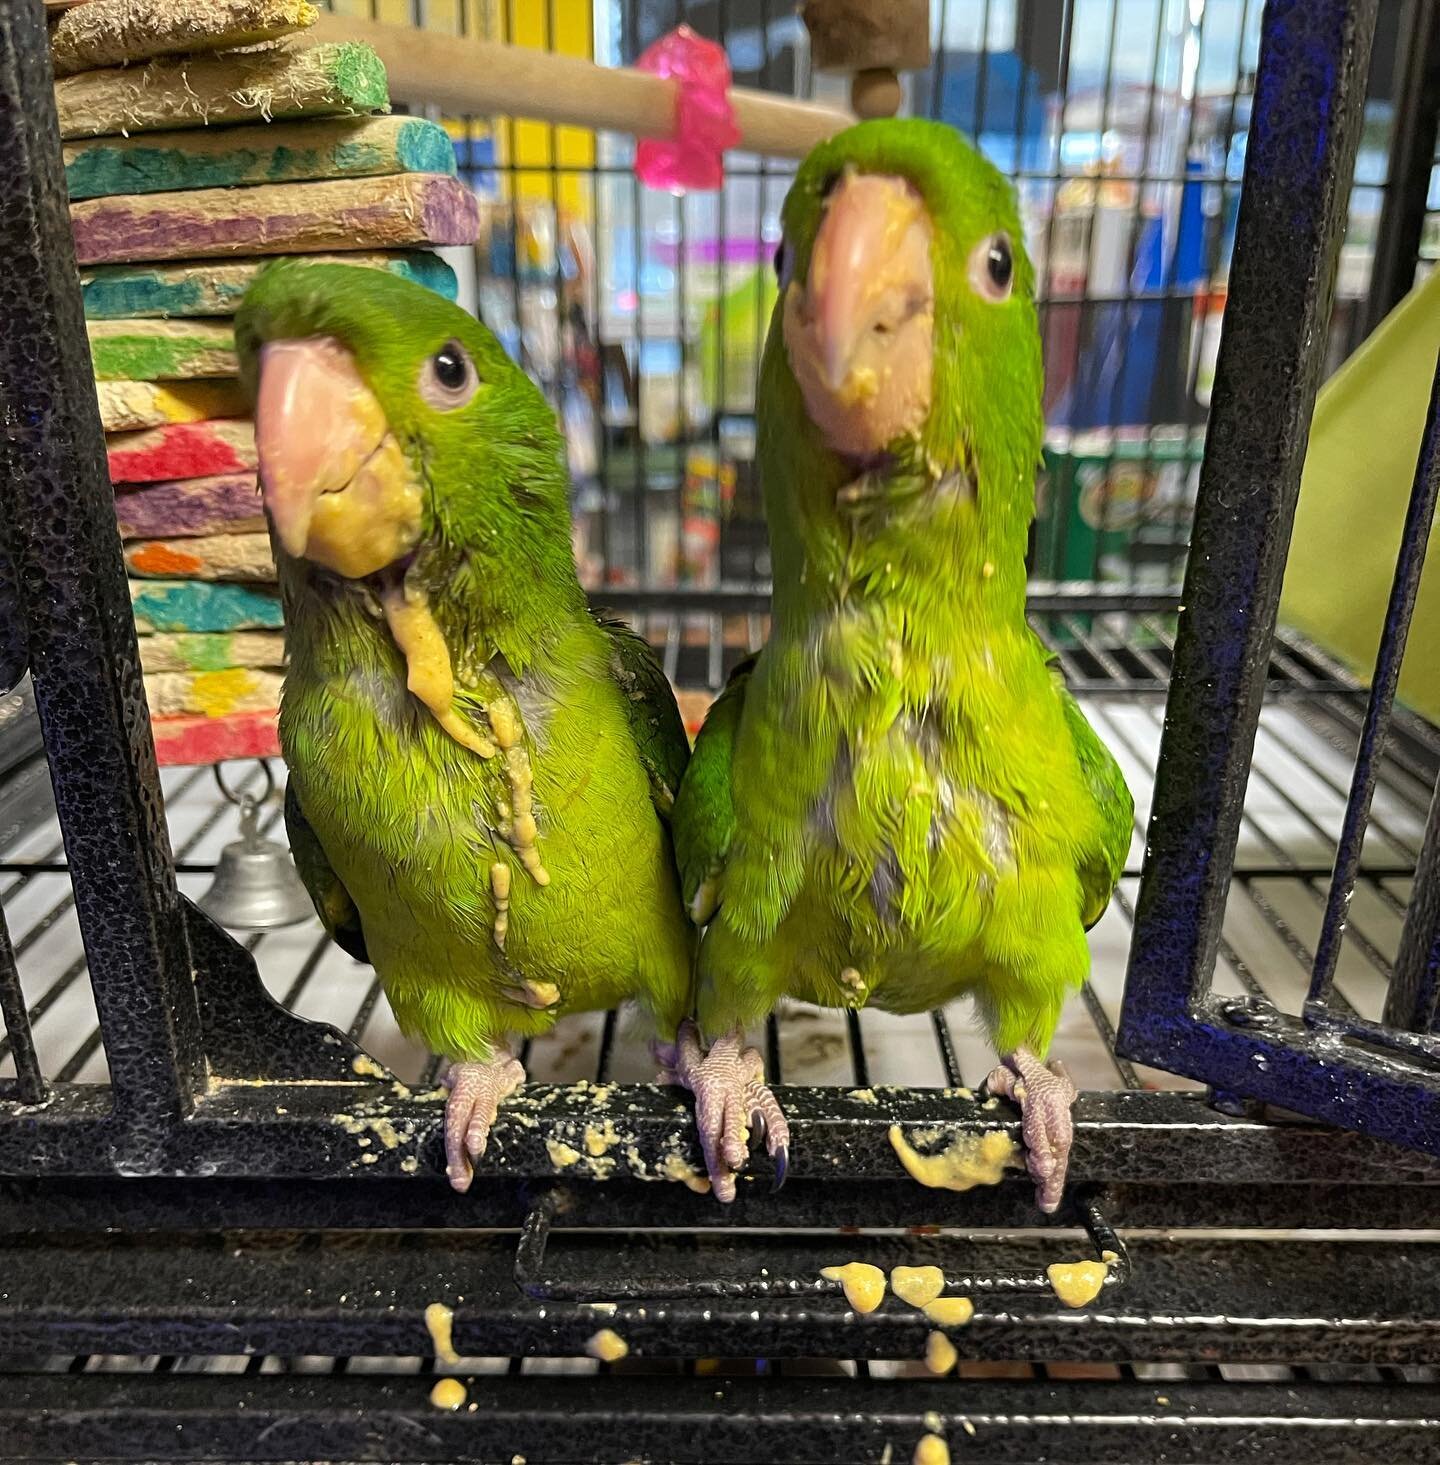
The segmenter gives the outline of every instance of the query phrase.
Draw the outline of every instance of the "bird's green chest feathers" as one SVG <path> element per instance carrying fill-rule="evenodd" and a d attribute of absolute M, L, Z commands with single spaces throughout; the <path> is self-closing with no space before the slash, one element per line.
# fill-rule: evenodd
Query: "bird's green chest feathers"
<path fill-rule="evenodd" d="M 975 922 L 997 887 L 1050 858 L 1065 804 L 1079 795 L 1074 761 L 1048 752 L 1065 745 L 1062 709 L 1029 631 L 990 626 L 967 633 L 883 605 L 845 604 L 815 620 L 799 645 L 782 651 L 767 691 L 789 709 L 768 723 L 793 730 L 779 761 L 809 766 L 807 804 L 802 809 L 808 884 L 829 888 L 831 900 L 879 941 L 932 924 L 940 912 L 965 912 Z"/>

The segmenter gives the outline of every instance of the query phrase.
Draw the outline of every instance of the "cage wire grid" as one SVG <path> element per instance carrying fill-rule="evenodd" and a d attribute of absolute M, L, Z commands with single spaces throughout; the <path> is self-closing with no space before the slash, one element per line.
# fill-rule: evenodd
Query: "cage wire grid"
<path fill-rule="evenodd" d="M 1207 1460 L 1245 1447 L 1312 1460 L 1369 1458 L 1371 1430 L 1386 1425 L 1386 1459 L 1433 1459 L 1440 1429 L 1433 1368 L 1435 1311 L 1422 1286 L 1435 1240 L 1403 1182 L 1434 1179 L 1423 1161 L 1344 1206 L 1344 1149 L 1317 1142 L 1315 1205 L 1196 1201 L 1181 1237 L 1165 1204 L 1126 1231 L 1144 1284 L 1103 1311 L 1112 1339 L 1130 1325 L 1129 1348 L 1008 1306 L 984 1308 L 944 1408 L 967 1459 L 1037 1459 L 1063 1421 L 1073 1458 Z M 539 1333 L 512 1309 L 499 1315 L 516 1345 L 446 1366 L 430 1355 L 138 1352 L 14 1358 L 0 1415 L 31 1447 L 36 1417 L 69 1418 L 49 1439 L 57 1456 L 87 1455 L 87 1428 L 121 1454 L 223 1453 L 238 1410 L 254 1409 L 262 1459 L 323 1438 L 328 1458 L 427 1458 L 510 1442 L 513 1456 L 582 1458 L 583 1432 L 630 1427 L 640 1454 L 722 1454 L 754 1448 L 736 1429 L 764 1420 L 778 1458 L 879 1458 L 883 1443 L 906 1448 L 927 1420 L 920 1333 L 870 1342 L 831 1314 L 784 1316 L 794 1341 L 766 1350 L 761 1329 L 736 1333 L 738 1355 L 633 1358 L 616 1367 L 581 1358 L 575 1317 Z M 540 174 L 557 226 L 567 177 L 588 188 L 595 239 L 624 234 L 638 297 L 621 352 L 632 379 L 618 421 L 594 424 L 595 470 L 578 485 L 597 502 L 595 595 L 642 625 L 677 686 L 712 689 L 765 632 L 764 553 L 721 511 L 713 570 L 687 583 L 652 560 L 653 494 L 680 484 L 690 449 L 744 446 L 744 410 L 693 426 L 682 404 L 695 346 L 683 325 L 699 308 L 684 265 L 700 226 L 693 202 L 647 203 L 630 171 L 625 143 L 602 138 L 593 167 L 563 164 L 553 127 L 543 168 L 520 160 L 513 119 L 465 119 L 465 143 L 503 134 L 505 157 L 465 171 L 513 202 L 523 175 Z M 1120 890 L 1092 939 L 1095 978 L 1068 1008 L 1055 1042 L 1084 1090 L 1192 1093 L 1200 1086 L 1117 1057 L 1114 1039 L 1174 639 L 1175 584 L 1187 545 L 1189 501 L 1183 490 L 1115 555 L 1096 533 L 1083 554 L 1084 579 L 1115 575 L 1126 601 L 1040 591 L 1033 618 L 1136 792 L 1136 830 Z M 1364 694 L 1317 649 L 1288 636 L 1275 646 L 1215 977 L 1217 993 L 1300 1013 L 1309 981 L 1364 708 Z M 1096 286 L 1088 237 L 1079 278 L 1061 287 L 1042 269 L 1048 349 L 1073 378 L 1099 314 L 1160 308 L 1168 330 L 1183 328 L 1199 293 L 1169 277 L 1149 290 L 1131 285 L 1147 199 L 1183 186 L 1200 125 L 1193 87 L 1208 51 L 1234 44 L 1236 85 L 1219 103 L 1222 158 L 1190 176 L 1211 192 L 1202 248 L 1208 279 L 1222 264 L 1225 217 L 1240 185 L 1229 161 L 1246 114 L 1260 0 L 1240 0 L 1238 26 L 1221 38 L 1218 5 L 1157 3 L 1143 10 L 1154 75 L 1174 63 L 1192 87 L 1169 158 L 1153 143 L 1157 88 L 1142 99 L 1142 157 L 1106 180 L 1129 189 L 1120 289 Z M 33 1063 L 0 1042 L 0 1077 L 103 1084 L 107 1073 L 59 836 L 32 760 L 4 784 L 0 895 L 37 1051 Z M 962 1007 L 904 1019 L 789 1006 L 759 1034 L 773 1081 L 851 1090 L 951 1088 L 979 1082 L 993 1060 Z M 1434 730 L 1401 716 L 1381 770 L 1331 1007 L 1379 1021 L 1440 755 Z M 308 924 L 246 938 L 268 991 L 297 1014 L 331 1023 L 407 1081 L 433 1083 L 436 1064 L 403 1043 L 375 980 Z M 1133 20 L 1124 4 L 1041 4 L 937 0 L 938 35 L 975 25 L 971 131 L 983 135 L 995 82 L 989 39 L 1008 12 L 1022 53 L 1046 24 L 1054 31 L 1057 90 L 1069 107 L 1076 35 L 1097 33 L 1103 60 L 1093 102 L 1104 125 L 1128 105 L 1121 43 Z M 635 4 L 597 6 L 596 57 L 627 61 L 677 19 L 727 40 L 737 16 L 759 12 L 760 64 L 738 81 L 816 93 L 803 54 L 776 55 L 780 3 Z M 611 1012 L 567 1019 L 523 1054 L 535 1082 L 631 1083 L 654 1077 L 642 1034 Z M 204 770 L 169 770 L 162 781 L 181 891 L 193 897 L 206 887 L 235 817 Z M 513 1237 L 478 1229 L 435 1244 L 436 1282 L 506 1289 Z M 1332 364 L 1349 352 L 1409 279 L 1354 261 L 1332 323 Z M 1398 37 L 1371 65 L 1401 97 L 1435 42 L 1421 0 L 1383 1 Z M 646 438 L 644 355 L 656 340 L 679 348 L 682 405 L 672 442 Z M 798 1253 L 783 1233 L 805 1223 L 793 1204 L 754 1246 L 712 1233 L 662 1254 L 703 1268 Z M 640 290 L 642 225 L 659 207 L 676 247 L 672 321 L 649 319 Z M 1391 186 L 1400 169 L 1381 115 L 1383 172 L 1356 178 L 1350 220 L 1377 214 L 1382 238 L 1417 213 Z M 937 1236 L 995 1256 L 1051 1259 L 1074 1238 L 1059 1230 L 1027 1238 L 1000 1206 L 995 1227 Z M 514 40 L 517 7 L 413 2 L 409 19 Z M 789 169 L 741 157 L 730 174 L 756 193 L 754 255 L 767 254 Z M 1039 166 L 1007 160 L 1023 194 L 1049 201 L 1084 175 L 1054 135 Z M 425 1416 L 406 1380 L 463 1373 L 471 1402 L 455 1421 Z M 664 1326 L 701 1338 L 700 1315 L 677 1307 L 652 1319 L 625 1307 L 618 1324 L 658 1355 Z M 508 236 L 510 308 L 517 323 L 529 315 L 519 208 L 508 209 L 491 238 Z M 930 75 L 912 80 L 911 109 L 939 113 L 959 47 L 940 46 Z M 1060 475 L 1050 541 L 1035 548 L 1066 564 L 1077 484 Z M 566 283 L 558 249 L 531 269 L 563 340 Z M 263 1244 L 247 1252 L 244 1206 L 235 1211 L 237 1271 L 206 1271 L 215 1286 L 266 1272 Z M 131 1265 L 162 1271 L 168 1236 L 137 1225 Z M 0 1294 L 40 1299 L 18 1246 Z M 525 362 L 562 409 L 566 370 Z M 1162 435 L 1150 421 L 1139 436 L 1141 472 L 1153 472 Z M 1189 435 L 1203 427 L 1204 406 L 1185 392 L 1176 425 Z M 161 1382 L 193 1431 L 181 1442 L 159 1404 Z M 677 1400 L 673 1378 L 715 1378 L 716 1389 Z M 546 46 L 559 35 L 557 0 L 537 6 Z M 82 1197 L 56 1206 L 56 1226 L 81 1229 Z M 594 321 L 603 317 L 601 264 L 587 286 Z M 1037 233 L 1047 262 L 1056 246 L 1053 207 Z M 1017 122 L 1036 82 L 1025 68 L 1015 89 Z M 718 381 L 734 341 L 720 330 L 713 346 Z M 281 1405 L 255 1385 L 278 1374 L 288 1381 Z M 728 188 L 715 205 L 722 238 L 735 200 Z M 757 297 L 749 351 L 756 352 L 766 317 Z M 429 1433 L 389 1445 L 420 1416 Z M 212 1263 L 177 1243 L 177 1265 Z M 1078 318 L 1072 337 L 1054 331 L 1067 310 Z M 267 804 L 264 828 L 278 828 L 279 798 Z M 1187 1316 L 1158 1316 L 1179 1300 L 1193 1303 Z M 827 1214 L 824 1246 L 842 1260 Z M 735 274 L 722 253 L 720 295 Z M 1109 477 L 1096 512 L 1107 527 Z M 259 1282 L 246 1316 L 264 1313 Z M 572 1387 L 546 1399 L 557 1373 Z M 595 1256 L 582 1240 L 566 1260 Z"/>

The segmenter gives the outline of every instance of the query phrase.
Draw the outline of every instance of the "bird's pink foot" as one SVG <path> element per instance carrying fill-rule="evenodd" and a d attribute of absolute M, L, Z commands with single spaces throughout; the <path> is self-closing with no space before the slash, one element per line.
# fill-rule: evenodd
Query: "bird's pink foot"
<path fill-rule="evenodd" d="M 460 1193 L 467 1192 L 473 1177 L 472 1161 L 484 1154 L 500 1102 L 524 1082 L 525 1073 L 521 1062 L 501 1047 L 489 1062 L 457 1062 L 451 1065 L 442 1081 L 449 1090 L 445 1116 L 445 1147 L 448 1178 L 453 1188 Z"/>
<path fill-rule="evenodd" d="M 1027 1167 L 1036 1184 L 1036 1201 L 1041 1212 L 1052 1213 L 1058 1209 L 1063 1192 L 1073 1138 L 1072 1106 L 1078 1093 L 1060 1060 L 1047 1065 L 1024 1046 L 1005 1056 L 987 1080 L 988 1091 L 1016 1101 L 1022 1109 L 1022 1132 L 1027 1154 Z"/>
<path fill-rule="evenodd" d="M 763 1061 L 757 1049 L 745 1046 L 740 1031 L 719 1040 L 705 1053 L 695 1023 L 688 1021 L 681 1025 L 675 1045 L 656 1048 L 662 1066 L 661 1081 L 682 1085 L 695 1096 L 697 1125 L 707 1169 L 716 1198 L 725 1203 L 735 1199 L 736 1175 L 747 1161 L 751 1129 L 759 1131 L 775 1164 L 776 1189 L 783 1183 L 788 1159 L 789 1130 L 787 1120 L 771 1089 L 764 1082 Z"/>

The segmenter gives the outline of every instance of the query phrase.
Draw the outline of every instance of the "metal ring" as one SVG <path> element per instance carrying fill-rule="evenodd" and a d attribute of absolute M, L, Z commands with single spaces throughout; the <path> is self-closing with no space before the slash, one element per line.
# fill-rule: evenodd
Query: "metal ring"
<path fill-rule="evenodd" d="M 223 763 L 219 761 L 212 766 L 212 773 L 215 781 L 225 799 L 233 805 L 242 806 L 247 799 L 258 805 L 266 802 L 275 790 L 276 784 L 268 759 L 261 758 L 255 760 L 264 775 L 265 785 L 264 793 L 256 800 L 252 794 L 234 792 L 225 783 L 222 771 Z"/>

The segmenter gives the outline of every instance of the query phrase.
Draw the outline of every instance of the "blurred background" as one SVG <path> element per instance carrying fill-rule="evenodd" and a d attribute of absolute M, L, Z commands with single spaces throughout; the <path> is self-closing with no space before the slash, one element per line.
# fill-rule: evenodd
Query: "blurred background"
<path fill-rule="evenodd" d="M 1016 183 L 1041 290 L 1049 425 L 1030 560 L 1035 578 L 1169 588 L 1180 581 L 1226 295 L 1259 34 L 1261 0 L 934 0 L 932 68 L 905 76 L 905 113 L 939 117 L 967 132 Z M 588 587 L 599 590 L 764 590 L 769 570 L 754 469 L 754 377 L 775 291 L 771 262 L 792 166 L 731 152 L 722 191 L 676 198 L 645 189 L 633 178 L 631 138 L 509 119 L 443 117 L 454 141 L 463 174 L 483 198 L 488 226 L 473 259 L 454 260 L 480 314 L 549 395 L 565 425 L 574 477 L 577 556 Z M 845 104 L 848 79 L 812 72 L 806 27 L 787 0 L 335 0 L 336 11 L 628 64 L 678 22 L 725 44 L 737 84 Z M 1413 71 L 1425 50 L 1422 0 L 1382 0 L 1327 365 L 1332 372 L 1440 255 L 1440 184 L 1433 145 L 1417 160 L 1401 109 L 1418 101 Z"/>

